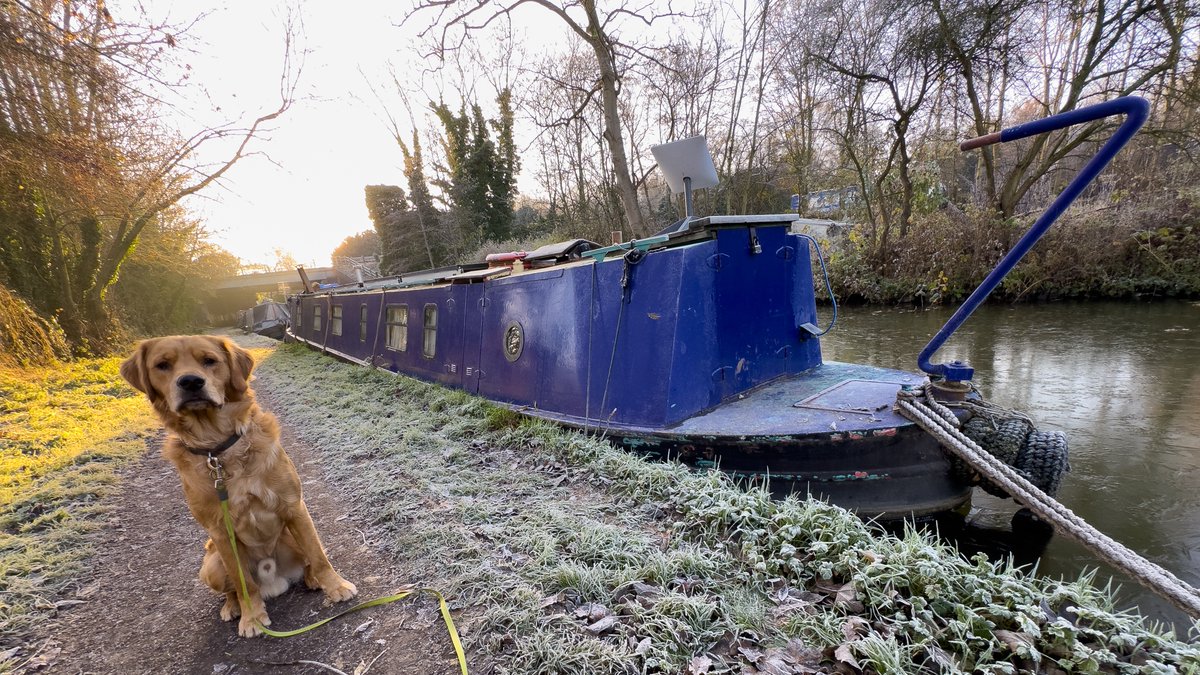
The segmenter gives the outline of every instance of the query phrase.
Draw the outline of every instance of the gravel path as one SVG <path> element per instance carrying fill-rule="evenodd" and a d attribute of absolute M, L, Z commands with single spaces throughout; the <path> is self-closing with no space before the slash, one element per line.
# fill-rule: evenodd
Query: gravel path
<path fill-rule="evenodd" d="M 206 536 L 187 511 L 176 474 L 160 454 L 157 440 L 143 459 L 127 469 L 108 524 L 93 539 L 97 551 L 92 572 L 73 600 L 79 600 L 44 628 L 41 649 L 48 673 L 330 673 L 329 668 L 301 661 L 318 662 L 347 673 L 374 673 L 425 674 L 458 673 L 435 602 L 429 600 L 405 601 L 383 608 L 372 608 L 306 634 L 287 639 L 237 637 L 236 622 L 224 623 L 217 614 L 222 601 L 196 578 Z M 259 386 L 260 402 L 279 416 L 284 430 L 284 445 L 302 476 L 305 498 L 335 568 L 357 585 L 363 600 L 390 593 L 405 582 L 400 569 L 373 547 L 350 513 L 351 495 L 343 494 L 322 475 L 318 453 L 289 432 L 286 408 L 272 406 L 271 392 Z M 323 595 L 300 587 L 267 602 L 276 629 L 293 629 L 334 613 L 335 609 L 323 606 Z"/>

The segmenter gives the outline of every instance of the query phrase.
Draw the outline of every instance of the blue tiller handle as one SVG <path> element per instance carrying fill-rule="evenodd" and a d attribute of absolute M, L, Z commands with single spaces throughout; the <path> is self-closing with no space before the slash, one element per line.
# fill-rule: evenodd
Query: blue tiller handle
<path fill-rule="evenodd" d="M 958 361 L 942 364 L 931 364 L 931 357 L 987 297 L 1019 261 L 1037 242 L 1066 209 L 1098 175 L 1137 132 L 1147 119 L 1150 107 L 1145 99 L 1135 96 L 1126 96 L 1102 103 L 1054 115 L 965 141 L 959 147 L 965 151 L 997 143 L 1007 142 L 1118 114 L 1125 114 L 1126 118 L 1119 128 L 989 274 L 924 348 L 918 358 L 918 365 L 923 372 L 950 380 L 970 380 L 975 371 L 968 364 Z"/>

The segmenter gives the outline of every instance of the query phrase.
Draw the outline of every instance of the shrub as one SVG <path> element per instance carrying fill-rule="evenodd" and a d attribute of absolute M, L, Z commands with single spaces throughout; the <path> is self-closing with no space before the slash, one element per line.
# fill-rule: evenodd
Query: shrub
<path fill-rule="evenodd" d="M 21 367 L 36 365 L 46 365 L 68 356 L 69 350 L 65 336 L 58 324 L 40 316 L 24 301 L 12 293 L 4 286 L 0 284 L 0 366 Z"/>

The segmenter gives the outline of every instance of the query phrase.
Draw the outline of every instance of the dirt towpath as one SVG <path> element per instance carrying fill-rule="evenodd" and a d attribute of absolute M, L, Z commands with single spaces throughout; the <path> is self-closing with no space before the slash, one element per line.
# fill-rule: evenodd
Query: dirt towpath
<path fill-rule="evenodd" d="M 149 447 L 145 457 L 128 468 L 108 524 L 95 535 L 92 573 L 76 596 L 81 603 L 64 612 L 43 630 L 42 657 L 51 662 L 45 673 L 185 673 L 223 675 L 247 673 L 331 673 L 329 666 L 348 674 L 365 672 L 409 674 L 458 673 L 434 600 L 402 601 L 387 607 L 368 609 L 306 634 L 286 639 L 267 638 L 243 639 L 237 636 L 236 622 L 225 623 L 217 616 L 221 600 L 197 579 L 205 536 L 186 508 L 177 476 L 159 453 L 160 440 Z M 281 415 L 284 445 L 302 476 L 305 497 L 334 566 L 358 586 L 362 600 L 390 593 L 406 581 L 391 562 L 372 548 L 350 514 L 350 498 L 324 479 L 315 451 L 288 431 L 287 418 Z M 335 613 L 335 608 L 323 606 L 323 593 L 305 590 L 302 585 L 267 603 L 274 629 L 292 629 Z M 268 410 L 282 411 L 271 405 L 270 393 L 259 389 L 259 398 Z"/>

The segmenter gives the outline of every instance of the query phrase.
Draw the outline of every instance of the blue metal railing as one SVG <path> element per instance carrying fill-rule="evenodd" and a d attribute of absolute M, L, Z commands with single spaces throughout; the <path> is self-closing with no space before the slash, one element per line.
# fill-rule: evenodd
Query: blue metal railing
<path fill-rule="evenodd" d="M 814 337 L 820 337 L 830 332 L 836 324 L 838 316 L 838 308 L 835 296 L 832 287 L 825 260 L 818 241 L 813 236 L 806 234 L 798 233 L 795 235 L 808 241 L 816 253 L 823 275 L 827 291 L 832 307 L 832 316 L 829 325 L 825 328 L 816 332 L 806 329 Z"/>
<path fill-rule="evenodd" d="M 931 357 L 977 308 L 1020 260 L 1037 242 L 1066 209 L 1098 175 L 1137 132 L 1146 120 L 1149 112 L 1149 104 L 1144 98 L 1129 96 L 1054 115 L 965 141 L 959 147 L 965 151 L 997 143 L 1007 142 L 1118 114 L 1126 114 L 1126 119 L 1112 136 L 989 274 L 924 348 L 918 358 L 918 365 L 923 372 L 950 380 L 970 380 L 975 370 L 959 360 L 943 364 L 931 364 Z"/>

